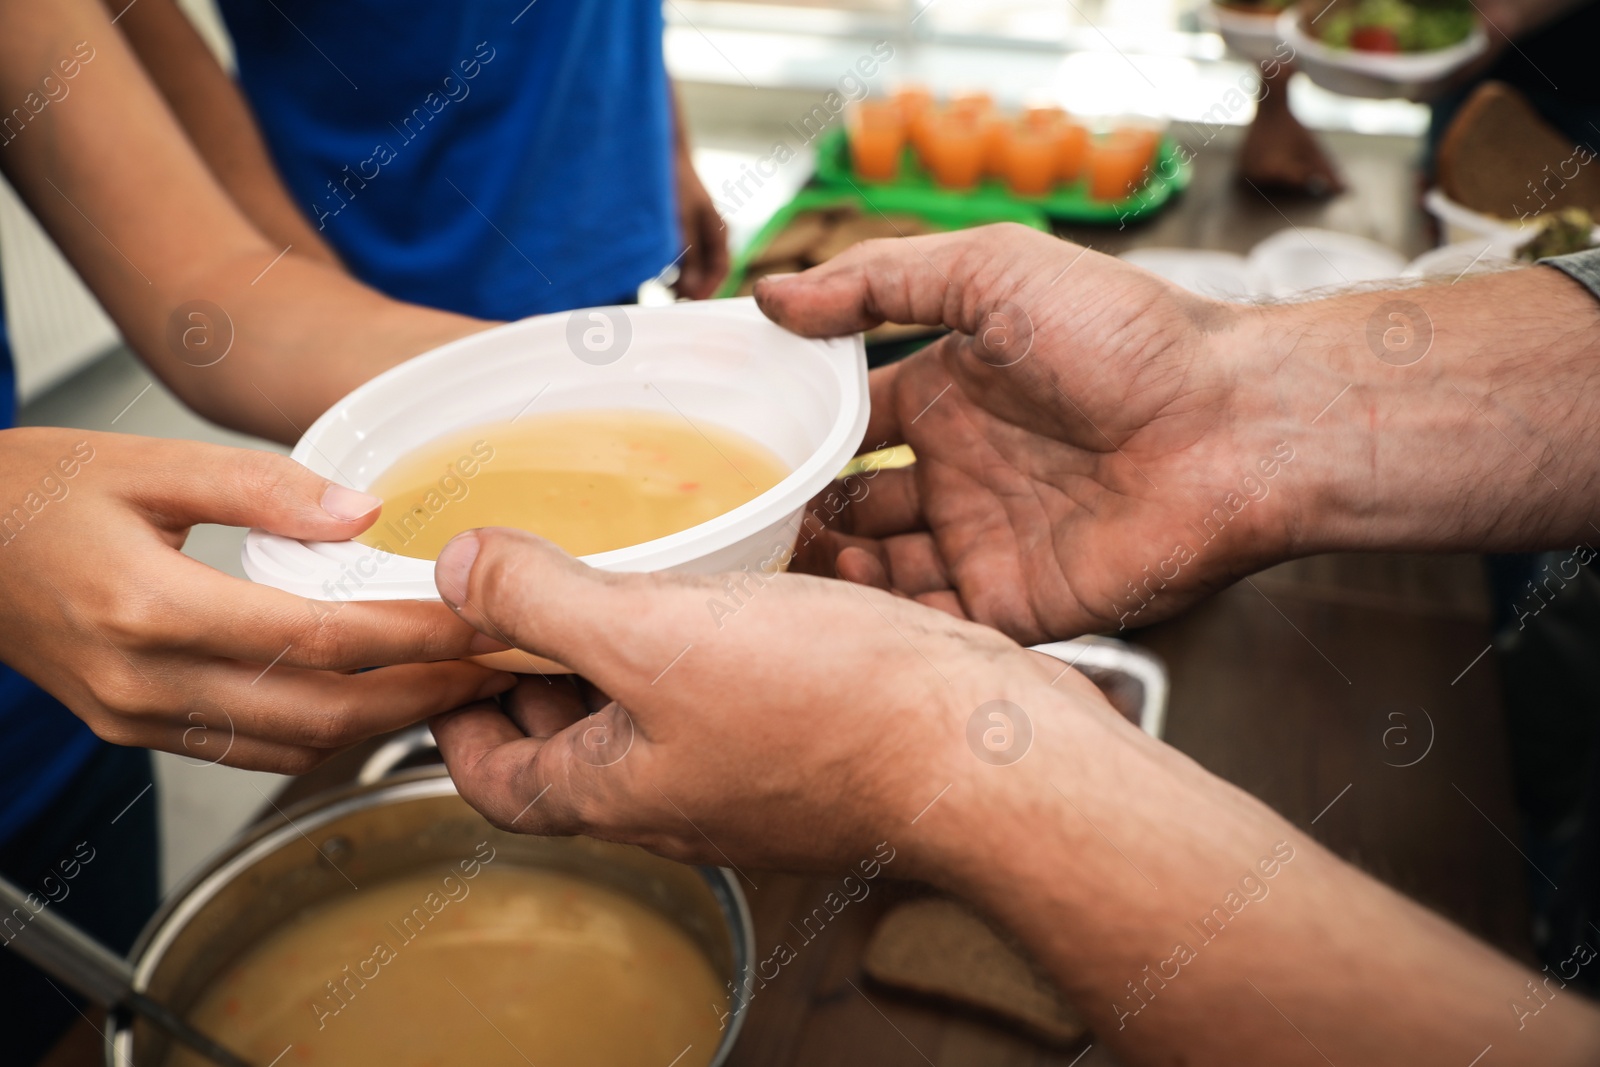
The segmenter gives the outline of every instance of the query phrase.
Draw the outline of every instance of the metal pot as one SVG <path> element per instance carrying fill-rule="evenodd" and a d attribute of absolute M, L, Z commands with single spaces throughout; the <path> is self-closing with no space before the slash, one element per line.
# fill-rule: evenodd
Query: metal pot
<path fill-rule="evenodd" d="M 736 991 L 746 989 L 754 936 L 747 903 L 731 872 L 719 868 L 687 866 L 656 857 L 640 849 L 583 838 L 542 838 L 497 831 L 461 799 L 442 767 L 427 767 L 319 796 L 249 830 L 173 893 L 145 928 L 130 955 L 135 987 L 183 1013 L 246 950 L 308 906 L 361 886 L 468 858 L 481 841 L 497 850 L 494 862 L 547 869 L 586 879 L 630 895 L 678 925 L 705 953 L 717 974 Z M 107 1067 L 160 1064 L 169 1053 L 165 1037 L 144 1023 L 116 1017 L 106 1039 Z M 711 1065 L 719 1067 L 726 1061 L 746 1013 L 737 1009 L 731 1013 Z"/>

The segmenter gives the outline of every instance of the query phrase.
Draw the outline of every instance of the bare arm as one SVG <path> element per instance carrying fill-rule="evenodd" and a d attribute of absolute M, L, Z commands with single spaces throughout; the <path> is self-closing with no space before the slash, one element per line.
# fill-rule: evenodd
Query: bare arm
<path fill-rule="evenodd" d="M 600 574 L 517 530 L 464 533 L 439 557 L 438 588 L 468 622 L 577 669 L 607 695 L 537 680 L 525 683 L 504 709 L 483 704 L 434 719 L 434 732 L 463 796 L 499 824 L 523 832 L 588 835 L 640 843 L 671 857 L 744 867 L 837 870 L 866 856 L 896 856 L 890 874 L 929 880 L 978 904 L 1022 938 L 1121 1061 L 1131 1064 L 1342 1064 L 1466 1067 L 1492 1043 L 1495 1062 L 1578 1067 L 1600 1059 L 1600 1009 L 1542 974 L 1536 975 L 1340 861 L 1256 800 L 1125 722 L 1088 681 L 981 628 L 886 594 L 795 575 L 743 576 L 737 618 L 719 619 L 706 606 L 726 594 L 725 577 Z M 981 760 L 971 724 L 997 699 L 1032 724 L 1032 745 L 1010 763 Z M 601 755 L 594 739 L 628 739 L 623 756 Z M 884 471 L 856 489 L 880 493 Z"/>
<path fill-rule="evenodd" d="M 685 247 L 679 261 L 679 276 L 676 286 L 679 295 L 694 299 L 709 298 L 726 277 L 729 265 L 726 228 L 712 199 L 705 189 L 694 167 L 684 112 L 675 87 L 669 82 L 668 88 L 674 127 L 674 168 L 681 235 Z"/>
<path fill-rule="evenodd" d="M 1600 1054 L 1600 1008 L 1564 987 L 1560 973 L 1532 973 L 1421 906 L 1347 865 L 1253 798 L 1149 738 L 1068 712 L 1069 701 L 1042 695 L 1027 708 L 1048 733 L 1041 751 L 1016 765 L 1024 782 L 952 805 L 937 833 L 944 883 L 994 915 L 1030 946 L 1099 1035 L 1131 1063 L 1466 1065 L 1492 1045 L 1495 1063 L 1570 1065 L 1593 1063 Z M 1563 977 L 1571 979 L 1585 960 L 1575 957 Z"/>
<path fill-rule="evenodd" d="M 170 107 L 209 169 L 244 215 L 277 247 L 292 247 L 293 253 L 336 266 L 339 258 L 293 202 L 278 173 L 250 109 L 236 83 L 228 76 L 183 11 L 171 0 L 142 0 L 130 6 L 123 0 L 104 0 L 105 8 L 120 15 L 116 23 L 145 70 Z"/>
<path fill-rule="evenodd" d="M 1600 536 L 1591 523 L 1600 483 L 1600 305 L 1589 291 L 1553 267 L 1534 267 L 1405 290 L 1363 294 L 1249 312 L 1218 346 L 1255 354 L 1252 395 L 1240 414 L 1265 430 L 1292 436 L 1304 468 L 1303 490 L 1285 494 L 1277 520 L 1264 533 L 1286 557 L 1337 549 L 1512 550 L 1566 546 Z"/>
<path fill-rule="evenodd" d="M 132 347 L 187 404 L 218 422 L 274 439 L 291 441 L 334 400 L 378 372 L 421 351 L 483 327 L 477 320 L 391 301 L 327 265 L 286 254 L 251 225 L 212 177 L 105 13 L 93 0 L 66 0 L 44 8 L 17 0 L 0 0 L 0 100 L 41 102 L 9 127 L 0 149 L 0 166 L 111 315 Z"/>

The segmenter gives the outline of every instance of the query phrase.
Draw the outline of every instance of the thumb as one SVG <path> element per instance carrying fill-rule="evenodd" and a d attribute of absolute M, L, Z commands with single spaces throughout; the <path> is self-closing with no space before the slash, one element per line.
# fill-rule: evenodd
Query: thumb
<path fill-rule="evenodd" d="M 676 592 L 647 574 L 609 574 L 587 566 L 535 534 L 493 526 L 457 535 L 439 554 L 433 577 L 441 598 L 480 632 L 565 665 L 603 686 L 610 680 L 626 681 L 626 661 L 661 641 L 661 627 L 652 619 Z"/>
<path fill-rule="evenodd" d="M 436 563 L 435 580 L 441 596 L 463 619 L 483 633 L 573 669 L 616 697 L 631 691 L 637 683 L 649 681 L 683 647 L 684 633 L 705 618 L 704 594 L 691 577 L 675 576 L 670 582 L 657 575 L 607 573 L 590 568 L 546 540 L 524 531 L 505 528 L 485 528 L 460 534 L 445 546 Z"/>
<path fill-rule="evenodd" d="M 347 540 L 371 526 L 383 501 L 378 497 L 330 481 L 289 458 L 271 452 L 175 441 L 156 444 L 156 455 L 141 465 L 141 475 L 133 484 L 133 497 L 161 522 L 177 529 L 204 522 L 243 527 L 258 527 L 280 535 L 305 540 Z"/>
<path fill-rule="evenodd" d="M 779 325 L 806 336 L 834 336 L 866 330 L 885 322 L 945 327 L 973 337 L 982 333 L 988 318 L 1022 282 L 1013 266 L 1038 254 L 1054 259 L 1074 247 L 1059 239 L 1018 224 L 1000 224 L 936 235 L 863 241 L 823 264 L 801 273 L 759 279 L 753 293 L 759 308 Z"/>

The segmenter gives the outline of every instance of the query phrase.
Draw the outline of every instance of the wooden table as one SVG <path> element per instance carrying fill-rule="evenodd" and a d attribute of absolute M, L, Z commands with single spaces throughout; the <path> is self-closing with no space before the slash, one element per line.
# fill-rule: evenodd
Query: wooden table
<path fill-rule="evenodd" d="M 1165 659 L 1172 676 L 1166 739 L 1216 773 L 1255 794 L 1341 855 L 1516 956 L 1529 957 L 1520 860 L 1500 831 L 1515 832 L 1496 666 L 1489 640 L 1484 581 L 1477 557 L 1370 556 L 1319 557 L 1274 568 L 1213 598 L 1183 617 L 1142 632 L 1136 640 Z M 812 1065 L 1102 1065 L 1116 1062 L 1101 1045 L 1049 1048 L 990 1020 L 877 987 L 860 972 L 861 950 L 883 910 L 917 888 L 880 882 L 869 898 L 842 911 L 753 1001 L 732 1063 L 741 1067 L 808 1067 Z M 1335 201 L 1270 200 L 1232 181 L 1235 134 L 1224 134 L 1200 151 L 1194 185 L 1175 208 L 1140 229 L 1073 231 L 1074 238 L 1109 252 L 1150 244 L 1242 250 L 1285 225 L 1321 226 L 1370 236 L 1413 255 L 1427 243 L 1415 203 L 1411 142 L 1353 136 L 1330 138 L 1353 190 Z M 755 919 L 757 956 L 762 958 L 817 906 L 836 881 L 752 871 L 747 891 Z M 349 773 L 360 754 L 354 753 L 291 787 L 297 797 Z"/>

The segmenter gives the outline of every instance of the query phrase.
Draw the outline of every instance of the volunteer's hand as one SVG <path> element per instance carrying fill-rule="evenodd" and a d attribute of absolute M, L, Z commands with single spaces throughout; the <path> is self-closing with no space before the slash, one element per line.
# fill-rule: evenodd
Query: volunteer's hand
<path fill-rule="evenodd" d="M 822 336 L 858 331 L 883 322 L 942 324 L 956 332 L 872 377 L 872 415 L 864 447 L 909 443 L 918 457 L 912 468 L 880 471 L 853 491 L 834 529 L 814 541 L 803 562 L 809 569 L 895 590 L 961 616 L 999 627 L 1022 643 L 1153 622 L 1270 559 L 1282 521 L 1275 485 L 1256 469 L 1282 439 L 1245 416 L 1244 357 L 1212 342 L 1239 311 L 1187 293 L 1141 269 L 1021 226 L 996 226 L 931 237 L 869 241 L 819 267 L 782 281 L 762 280 L 755 297 L 775 322 L 805 335 Z M 1269 494 L 1232 515 L 1215 543 L 1202 543 L 1194 530 L 1248 475 Z M 1180 542 L 1194 549 L 1193 559 L 1174 559 Z"/>
<path fill-rule="evenodd" d="M 983 628 L 873 590 L 813 577 L 786 574 L 758 581 L 741 575 L 736 600 L 719 577 L 604 573 L 590 568 L 533 535 L 502 528 L 461 534 L 440 555 L 436 578 L 442 596 L 479 629 L 575 669 L 588 683 L 558 677 L 525 679 L 501 707 L 490 701 L 436 717 L 432 727 L 452 776 L 466 800 L 504 829 L 541 834 L 578 834 L 636 843 L 673 858 L 762 868 L 819 869 L 869 856 L 892 828 L 896 843 L 916 847 L 906 827 L 952 781 L 991 770 L 967 749 L 967 724 L 980 705 L 1002 698 L 1040 714 L 1073 700 L 1110 729 L 1131 731 L 1087 681 Z M 896 870 L 911 871 L 927 859 L 913 856 Z"/>
<path fill-rule="evenodd" d="M 679 262 L 679 275 L 675 288 L 679 295 L 693 299 L 709 298 L 727 276 L 729 265 L 726 228 L 714 203 L 698 177 L 687 148 L 680 148 L 676 153 L 676 180 L 681 234 L 686 250 Z"/>
<path fill-rule="evenodd" d="M 106 740 L 176 752 L 197 760 L 292 773 L 304 772 L 341 747 L 508 688 L 515 678 L 456 658 L 505 646 L 475 633 L 440 603 L 317 603 L 222 574 L 180 553 L 189 530 L 196 522 L 255 527 L 301 539 L 344 540 L 362 531 L 375 519 L 377 500 L 337 486 L 280 455 L 203 444 L 50 428 L 0 431 L 0 593 L 8 623 L 0 633 L 0 658 L 59 698 Z"/>

